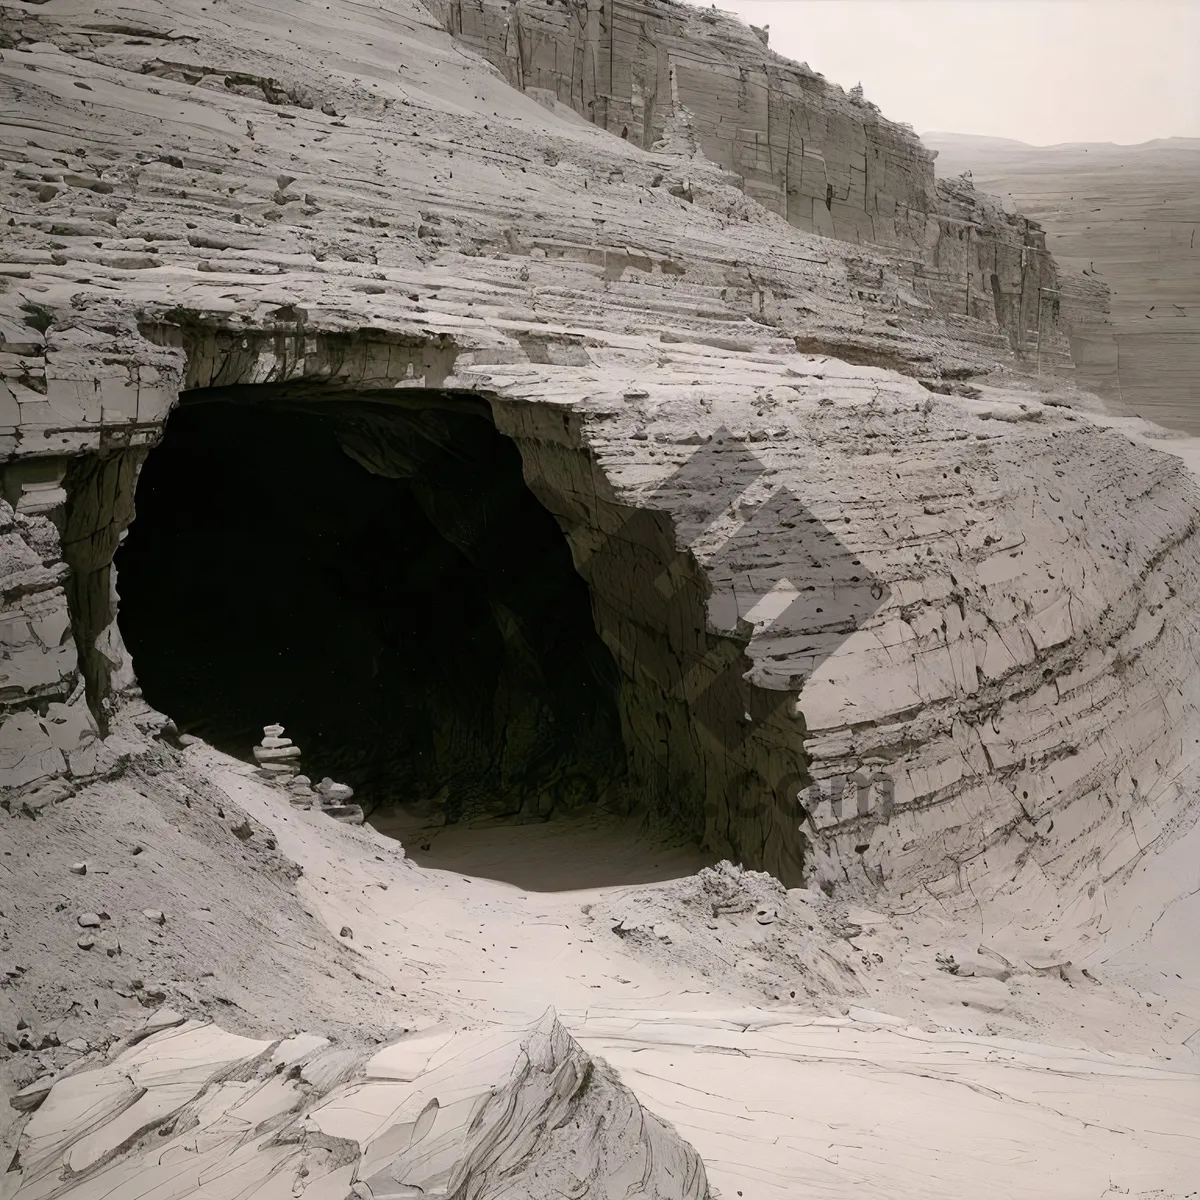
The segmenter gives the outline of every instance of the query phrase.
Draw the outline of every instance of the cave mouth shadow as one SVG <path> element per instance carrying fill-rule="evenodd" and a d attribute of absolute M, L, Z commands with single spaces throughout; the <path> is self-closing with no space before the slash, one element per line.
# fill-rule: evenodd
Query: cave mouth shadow
<path fill-rule="evenodd" d="M 352 785 L 367 812 L 392 808 L 453 822 L 478 818 L 530 820 L 628 803 L 626 757 L 618 708 L 619 670 L 595 629 L 588 586 L 575 569 L 563 530 L 525 484 L 518 445 L 497 430 L 486 400 L 463 393 L 409 389 L 384 393 L 292 393 L 262 385 L 186 392 L 144 465 L 137 487 L 135 518 L 116 557 L 120 630 L 146 701 L 218 748 L 247 760 L 265 725 L 277 721 L 302 750 L 301 769 L 315 781 L 326 775 Z"/>
<path fill-rule="evenodd" d="M 656 884 L 691 876 L 718 861 L 720 854 L 703 849 L 699 843 L 650 820 L 645 812 L 622 816 L 614 813 L 584 810 L 517 827 L 516 822 L 483 820 L 438 826 L 393 809 L 372 819 L 376 830 L 403 843 L 406 857 L 423 869 L 503 882 L 526 892 L 553 893 Z"/>

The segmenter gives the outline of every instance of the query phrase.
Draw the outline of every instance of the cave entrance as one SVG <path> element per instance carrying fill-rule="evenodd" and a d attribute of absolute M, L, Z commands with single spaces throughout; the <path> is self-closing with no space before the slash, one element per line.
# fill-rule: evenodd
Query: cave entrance
<path fill-rule="evenodd" d="M 324 395 L 250 386 L 185 393 L 143 468 L 136 491 L 136 517 L 117 556 L 120 630 L 147 702 L 217 747 L 246 759 L 267 723 L 280 722 L 303 751 L 302 770 L 315 780 L 327 775 L 352 785 L 368 811 L 399 805 L 414 813 L 444 813 L 449 822 L 476 816 L 539 816 L 620 799 L 626 772 L 615 662 L 595 630 L 589 592 L 557 522 L 525 485 L 518 446 L 496 429 L 488 402 L 471 394 L 420 390 Z"/>

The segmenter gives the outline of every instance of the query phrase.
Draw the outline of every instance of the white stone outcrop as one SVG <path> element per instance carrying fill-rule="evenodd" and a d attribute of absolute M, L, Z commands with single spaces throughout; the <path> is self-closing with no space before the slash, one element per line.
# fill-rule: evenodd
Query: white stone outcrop
<path fill-rule="evenodd" d="M 694 1149 L 642 1105 L 604 1062 L 586 1055 L 551 1011 L 531 1030 L 432 1030 L 395 1042 L 363 1063 L 360 1055 L 310 1033 L 273 1041 L 236 1036 L 213 1025 L 160 1010 L 152 1034 L 108 1058 L 17 1094 L 15 1107 L 30 1114 L 20 1135 L 16 1164 L 5 1176 L 4 1197 L 19 1200 L 53 1194 L 68 1200 L 149 1192 L 165 1199 L 203 1194 L 215 1200 L 303 1193 L 338 1200 L 347 1197 L 467 1195 L 483 1198 L 519 1193 L 531 1200 L 655 1197 L 661 1200 L 705 1200 L 710 1194 L 703 1165 Z"/>

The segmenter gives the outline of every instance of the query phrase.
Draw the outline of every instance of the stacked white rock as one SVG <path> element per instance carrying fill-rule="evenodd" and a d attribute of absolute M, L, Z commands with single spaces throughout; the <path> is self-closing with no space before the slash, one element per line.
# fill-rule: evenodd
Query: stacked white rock
<path fill-rule="evenodd" d="M 283 736 L 284 726 L 277 724 L 265 725 L 263 741 L 252 750 L 258 765 L 260 773 L 269 778 L 276 778 L 282 781 L 297 774 L 299 770 L 300 749 L 289 739 Z"/>
<path fill-rule="evenodd" d="M 312 787 L 310 778 L 303 774 L 297 774 L 289 777 L 284 777 L 283 784 L 287 791 L 291 802 L 295 806 L 305 808 L 312 808 L 316 795 Z"/>
<path fill-rule="evenodd" d="M 299 773 L 300 748 L 283 735 L 284 727 L 278 724 L 264 726 L 264 739 L 254 750 L 259 776 L 283 787 L 287 792 L 292 805 L 302 808 L 311 808 L 317 798 L 308 776 Z"/>
<path fill-rule="evenodd" d="M 280 785 L 286 790 L 293 805 L 303 808 L 313 808 L 314 801 L 326 815 L 347 824 L 363 824 L 365 814 L 359 805 L 351 803 L 355 792 L 349 785 L 335 782 L 327 776 L 314 788 L 309 777 L 299 773 L 300 748 L 284 735 L 284 726 L 277 724 L 263 726 L 264 738 L 253 750 L 260 777 Z"/>
<path fill-rule="evenodd" d="M 353 789 L 348 785 L 334 782 L 330 777 L 326 776 L 315 786 L 322 812 L 346 824 L 363 824 L 364 814 L 360 805 L 350 803 L 354 795 Z"/>

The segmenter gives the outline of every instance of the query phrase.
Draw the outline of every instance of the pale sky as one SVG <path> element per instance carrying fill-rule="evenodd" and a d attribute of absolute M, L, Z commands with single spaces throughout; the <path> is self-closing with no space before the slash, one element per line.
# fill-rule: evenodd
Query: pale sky
<path fill-rule="evenodd" d="M 770 24 L 770 47 L 813 68 L 847 89 L 861 80 L 866 98 L 879 105 L 887 118 L 909 123 L 920 133 L 933 131 L 986 134 L 1042 145 L 1071 141 L 1134 143 L 1169 136 L 1200 137 L 1200 0 L 721 0 L 716 6 L 758 26 Z"/>

